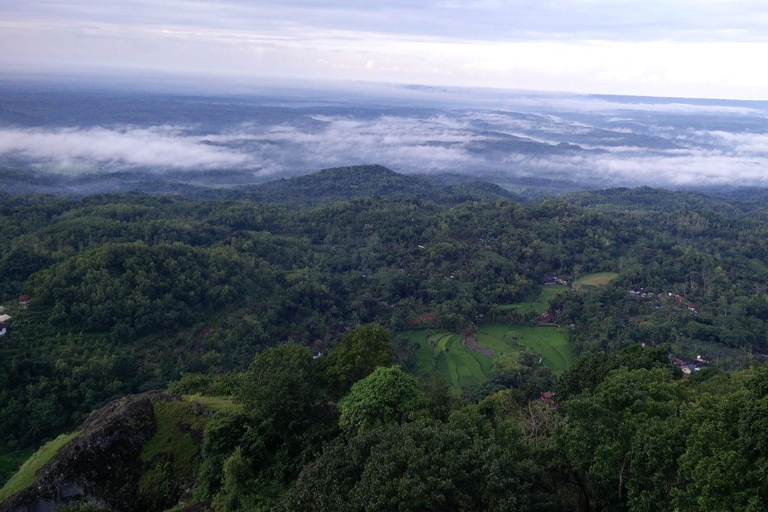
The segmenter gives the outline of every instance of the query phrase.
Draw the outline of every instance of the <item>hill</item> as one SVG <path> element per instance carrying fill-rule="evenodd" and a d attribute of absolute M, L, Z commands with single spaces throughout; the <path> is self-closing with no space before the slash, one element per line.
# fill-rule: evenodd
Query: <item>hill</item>
<path fill-rule="evenodd" d="M 312 206 L 335 201 L 375 197 L 390 199 L 409 199 L 422 198 L 441 203 L 453 204 L 473 200 L 491 200 L 500 198 L 518 200 L 518 196 L 495 184 L 479 181 L 471 181 L 450 185 L 442 185 L 430 177 L 400 174 L 380 165 L 363 165 L 325 169 L 311 174 L 246 187 L 236 190 L 219 191 L 216 195 L 221 198 L 285 204 L 295 206 Z"/>

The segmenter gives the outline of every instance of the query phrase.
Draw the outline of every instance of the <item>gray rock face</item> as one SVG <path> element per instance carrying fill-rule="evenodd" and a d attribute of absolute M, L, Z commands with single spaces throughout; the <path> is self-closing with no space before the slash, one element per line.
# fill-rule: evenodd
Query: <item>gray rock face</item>
<path fill-rule="evenodd" d="M 45 467 L 40 470 L 33 484 L 23 491 L 13 496 L 0 506 L 0 512 L 52 512 L 58 508 L 70 504 L 89 502 L 121 512 L 145 512 L 135 500 L 134 489 L 142 470 L 141 452 L 144 445 L 157 430 L 152 400 L 177 400 L 156 390 L 139 395 L 124 398 L 111 403 L 92 414 L 77 430 L 81 433 L 61 449 Z"/>

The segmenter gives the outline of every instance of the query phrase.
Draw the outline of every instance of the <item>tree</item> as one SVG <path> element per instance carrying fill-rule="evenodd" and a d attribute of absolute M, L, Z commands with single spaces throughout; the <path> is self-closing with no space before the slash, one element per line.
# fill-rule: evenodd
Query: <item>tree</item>
<path fill-rule="evenodd" d="M 392 363 L 393 355 L 389 331 L 378 325 L 364 325 L 356 328 L 345 334 L 339 344 L 329 356 L 321 360 L 321 366 L 324 367 L 323 378 L 334 396 L 343 396 L 353 384 L 373 372 L 377 367 L 386 366 Z"/>
<path fill-rule="evenodd" d="M 303 420 L 320 396 L 320 392 L 312 378 L 312 368 L 313 354 L 309 348 L 297 345 L 283 345 L 278 347 L 268 349 L 256 356 L 245 374 L 242 385 L 235 397 L 257 418 L 270 421 L 277 427 L 290 430 L 293 424 Z"/>
<path fill-rule="evenodd" d="M 376 369 L 371 375 L 353 385 L 349 394 L 339 403 L 340 415 L 340 426 L 348 432 L 363 432 L 380 425 L 407 420 L 411 420 L 420 415 L 425 415 L 429 404 L 413 378 L 405 374 L 396 366 L 387 368 L 381 367 Z"/>
<path fill-rule="evenodd" d="M 632 504 L 635 510 L 673 510 L 672 502 L 668 499 L 676 470 L 675 462 L 682 451 L 682 439 L 679 434 L 676 414 L 679 407 L 680 398 L 669 369 L 631 370 L 620 368 L 612 373 L 591 393 L 585 393 L 571 398 L 561 404 L 566 416 L 556 436 L 558 444 L 567 457 L 582 495 L 582 510 L 589 510 L 590 501 L 609 511 L 622 511 Z M 659 465 L 658 456 L 662 453 L 666 454 L 665 464 Z M 643 486 L 650 483 L 661 487 Z"/>

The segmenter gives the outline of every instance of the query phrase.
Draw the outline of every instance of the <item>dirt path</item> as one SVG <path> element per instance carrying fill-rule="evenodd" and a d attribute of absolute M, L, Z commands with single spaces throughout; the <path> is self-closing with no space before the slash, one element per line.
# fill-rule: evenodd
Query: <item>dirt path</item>
<path fill-rule="evenodd" d="M 494 350 L 480 346 L 477 342 L 474 336 L 470 335 L 464 335 L 464 345 L 470 350 L 477 353 L 488 356 L 492 356 L 496 354 Z"/>

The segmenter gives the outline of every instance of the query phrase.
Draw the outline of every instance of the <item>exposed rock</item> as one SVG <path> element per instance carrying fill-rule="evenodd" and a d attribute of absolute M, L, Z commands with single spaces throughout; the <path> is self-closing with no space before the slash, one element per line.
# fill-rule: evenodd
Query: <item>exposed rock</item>
<path fill-rule="evenodd" d="M 146 512 L 140 500 L 136 500 L 135 489 L 143 470 L 143 463 L 140 456 L 144 445 L 153 435 L 157 428 L 153 405 L 153 400 L 175 401 L 180 399 L 158 391 L 151 391 L 140 395 L 128 397 L 113 402 L 93 413 L 79 428 L 79 435 L 67 444 L 40 470 L 31 486 L 10 498 L 0 506 L 0 512 L 51 512 L 62 506 L 85 502 L 107 507 L 118 512 Z"/>

